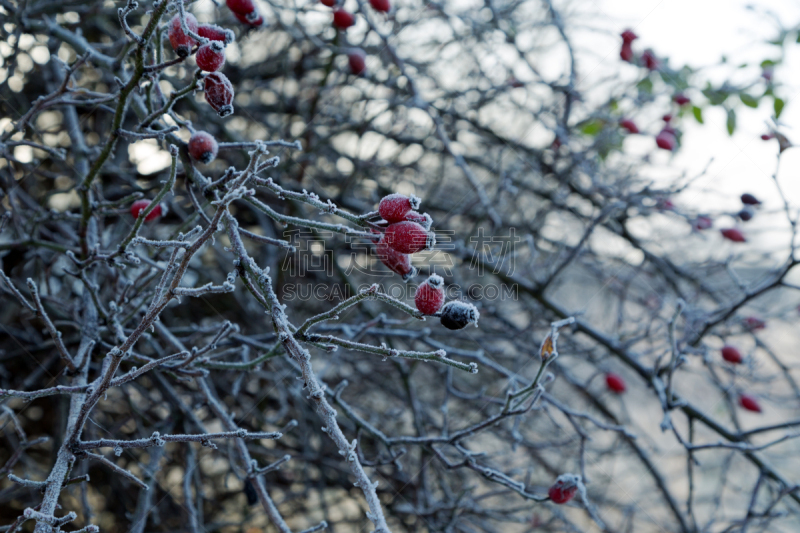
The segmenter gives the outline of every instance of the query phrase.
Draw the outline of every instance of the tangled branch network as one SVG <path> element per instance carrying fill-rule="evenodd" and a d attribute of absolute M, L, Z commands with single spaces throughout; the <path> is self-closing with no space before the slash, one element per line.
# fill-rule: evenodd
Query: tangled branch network
<path fill-rule="evenodd" d="M 629 116 L 664 106 L 660 94 L 694 89 L 688 72 L 633 51 L 633 33 L 623 33 L 622 66 L 640 78 L 629 85 L 610 79 L 589 89 L 581 86 L 569 12 L 549 0 L 442 2 L 228 0 L 0 1 L 0 211 L 0 439 L 0 532 L 329 532 L 797 531 L 800 498 L 797 444 L 800 400 L 796 356 L 785 339 L 796 340 L 797 205 L 778 187 L 782 205 L 745 201 L 751 214 L 772 211 L 784 233 L 780 248 L 759 253 L 738 228 L 706 232 L 724 214 L 677 206 L 670 199 L 691 192 L 697 180 L 677 176 L 665 187 L 642 177 L 651 156 L 628 155 L 622 140 L 640 132 Z M 678 121 L 691 116 L 687 96 L 668 101 L 672 113 L 652 151 L 679 150 Z M 547 75 L 536 65 L 552 53 L 563 70 Z"/>

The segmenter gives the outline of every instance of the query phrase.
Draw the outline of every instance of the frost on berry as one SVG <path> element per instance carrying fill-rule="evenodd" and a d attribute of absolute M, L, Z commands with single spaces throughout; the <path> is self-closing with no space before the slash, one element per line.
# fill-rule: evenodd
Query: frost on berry
<path fill-rule="evenodd" d="M 411 259 L 409 255 L 398 252 L 388 245 L 385 238 L 382 235 L 376 247 L 376 254 L 383 264 L 387 266 L 392 271 L 402 276 L 403 281 L 407 281 L 412 278 L 417 274 L 416 268 L 411 265 Z"/>
<path fill-rule="evenodd" d="M 223 65 L 225 61 L 225 57 L 224 44 L 219 41 L 213 40 L 201 46 L 196 53 L 196 62 L 198 67 L 205 71 L 214 72 L 220 69 Z"/>
<path fill-rule="evenodd" d="M 444 302 L 444 282 L 443 277 L 433 274 L 418 287 L 414 297 L 416 308 L 425 315 L 433 315 L 441 309 Z"/>
<path fill-rule="evenodd" d="M 609 372 L 605 376 L 607 387 L 612 391 L 618 394 L 621 394 L 625 392 L 627 387 L 623 378 L 617 374 Z"/>
<path fill-rule="evenodd" d="M 234 16 L 241 22 L 250 26 L 257 28 L 263 25 L 264 20 L 257 10 L 255 10 L 247 14 L 242 14 L 234 12 Z"/>
<path fill-rule="evenodd" d="M 220 117 L 225 117 L 233 114 L 233 107 L 234 89 L 229 79 L 223 74 L 215 71 L 204 78 L 204 90 L 206 99 L 209 104 L 218 113 Z"/>
<path fill-rule="evenodd" d="M 359 49 L 353 49 L 348 54 L 348 60 L 349 66 L 351 71 L 354 75 L 359 76 L 366 72 L 366 55 L 363 50 Z"/>
<path fill-rule="evenodd" d="M 409 211 L 405 216 L 405 220 L 418 223 L 420 225 L 427 231 L 429 231 L 432 225 L 433 221 L 431 216 L 426 213 L 422 214 L 415 211 Z"/>
<path fill-rule="evenodd" d="M 474 305 L 470 303 L 459 301 L 452 301 L 447 303 L 442 307 L 440 320 L 442 325 L 448 329 L 454 330 L 458 330 L 462 329 L 471 323 L 478 327 L 477 323 L 480 316 L 478 309 Z"/>
<path fill-rule="evenodd" d="M 724 360 L 734 364 L 742 363 L 743 357 L 740 351 L 736 348 L 729 345 L 725 345 L 721 350 L 721 354 Z"/>
<path fill-rule="evenodd" d="M 142 199 L 136 201 L 131 205 L 130 212 L 134 218 L 138 218 L 141 212 L 148 208 L 151 202 L 150 200 Z M 166 214 L 166 210 L 163 204 L 159 204 L 145 217 L 145 221 L 149 222 L 154 220 L 163 214 Z"/>
<path fill-rule="evenodd" d="M 421 225 L 414 222 L 406 221 L 390 224 L 385 231 L 384 237 L 389 245 L 399 252 L 407 254 L 412 254 L 423 250 L 432 248 L 435 244 L 435 235 L 425 230 Z"/>
<path fill-rule="evenodd" d="M 375 11 L 384 12 L 389 12 L 391 8 L 390 1 L 388 0 L 370 0 L 370 4 Z"/>
<path fill-rule="evenodd" d="M 354 16 L 350 13 L 346 11 L 341 9 L 336 9 L 333 14 L 333 25 L 337 28 L 341 30 L 346 30 L 350 27 L 354 25 Z"/>
<path fill-rule="evenodd" d="M 214 41 L 220 41 L 226 45 L 231 43 L 236 39 L 233 31 L 221 27 L 213 24 L 202 24 L 197 28 L 197 33 L 201 36 Z"/>
<path fill-rule="evenodd" d="M 189 152 L 192 158 L 205 164 L 212 162 L 216 158 L 218 151 L 218 144 L 214 137 L 205 131 L 198 131 L 191 136 L 188 145 Z"/>
<path fill-rule="evenodd" d="M 580 479 L 579 477 L 573 474 L 561 474 L 556 480 L 552 486 L 548 489 L 548 495 L 553 502 L 557 504 L 564 504 L 571 500 L 579 489 Z"/>
<path fill-rule="evenodd" d="M 171 21 L 168 36 L 171 44 L 176 53 L 181 57 L 186 57 L 190 55 L 193 47 L 198 44 L 196 40 L 190 37 L 184 33 L 181 23 L 180 15 L 176 14 Z M 189 30 L 196 33 L 198 29 L 198 23 L 194 15 L 185 12 L 185 18 L 186 24 Z"/>
<path fill-rule="evenodd" d="M 256 7 L 253 0 L 226 0 L 226 4 L 229 9 L 236 14 L 246 15 L 251 13 L 255 11 Z"/>
<path fill-rule="evenodd" d="M 397 193 L 393 193 L 382 198 L 379 204 L 379 213 L 383 219 L 390 223 L 400 222 L 406 220 L 406 214 L 410 211 L 418 209 L 420 206 L 421 200 L 414 195 L 408 196 Z"/>

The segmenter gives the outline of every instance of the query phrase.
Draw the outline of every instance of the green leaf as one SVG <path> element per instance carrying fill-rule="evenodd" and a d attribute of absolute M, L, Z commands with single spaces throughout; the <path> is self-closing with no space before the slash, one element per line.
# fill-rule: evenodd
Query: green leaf
<path fill-rule="evenodd" d="M 588 135 L 593 136 L 597 135 L 602 129 L 604 125 L 603 121 L 599 119 L 590 119 L 580 125 L 580 131 L 584 134 Z"/>
<path fill-rule="evenodd" d="M 735 110 L 729 109 L 727 112 L 727 118 L 726 125 L 728 133 L 732 136 L 735 130 L 736 126 L 736 115 Z"/>
<path fill-rule="evenodd" d="M 702 114 L 702 110 L 700 107 L 694 106 L 692 108 L 692 112 L 694 116 L 698 123 L 703 124 L 704 122 Z"/>
<path fill-rule="evenodd" d="M 757 108 L 759 104 L 759 100 L 749 94 L 745 93 L 740 93 L 740 98 L 743 103 L 747 106 L 753 108 Z"/>
<path fill-rule="evenodd" d="M 726 100 L 729 95 L 727 92 L 720 90 L 713 89 L 710 85 L 705 89 L 703 89 L 703 93 L 709 100 L 712 105 L 720 105 Z"/>
<path fill-rule="evenodd" d="M 653 84 L 649 77 L 643 79 L 637 84 L 637 88 L 639 91 L 643 91 L 647 93 L 652 93 L 653 88 Z"/>
<path fill-rule="evenodd" d="M 760 64 L 761 68 L 769 67 L 770 66 L 775 66 L 777 63 L 775 61 L 767 59 L 767 60 L 762 61 Z"/>
<path fill-rule="evenodd" d="M 777 98 L 774 99 L 774 103 L 775 119 L 779 118 L 783 110 L 785 105 L 785 101 L 783 99 L 775 97 Z"/>

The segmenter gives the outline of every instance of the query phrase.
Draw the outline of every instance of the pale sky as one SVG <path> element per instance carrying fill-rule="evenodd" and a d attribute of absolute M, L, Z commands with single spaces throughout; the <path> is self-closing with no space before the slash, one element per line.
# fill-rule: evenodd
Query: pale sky
<path fill-rule="evenodd" d="M 671 66 L 687 65 L 704 69 L 703 75 L 719 82 L 736 74 L 738 80 L 757 78 L 760 69 L 738 70 L 737 66 L 746 62 L 758 65 L 763 59 L 778 59 L 780 48 L 764 43 L 778 34 L 778 19 L 787 29 L 800 24 L 800 2 L 785 0 L 589 0 L 571 6 L 600 14 L 597 25 L 614 32 L 607 40 L 587 31 L 581 44 L 590 44 L 594 56 L 583 59 L 581 70 L 608 75 L 609 68 L 620 68 L 625 78 L 636 75 L 631 66 L 620 64 L 618 33 L 629 26 L 641 37 L 635 44 L 638 49 L 653 48 L 657 55 L 669 57 Z M 680 126 L 684 133 L 682 151 L 674 157 L 663 151 L 658 151 L 653 159 L 654 173 L 663 175 L 666 168 L 685 169 L 689 175 L 698 175 L 713 157 L 713 162 L 695 190 L 678 198 L 676 204 L 697 209 L 734 212 L 740 208 L 739 194 L 750 191 L 765 202 L 764 210 L 750 222 L 741 226 L 753 235 L 753 240 L 770 247 L 777 244 L 778 234 L 771 230 L 786 226 L 786 217 L 767 215 L 783 206 L 771 176 L 775 171 L 778 141 L 762 142 L 760 135 L 767 132 L 767 122 L 772 114 L 772 100 L 765 99 L 756 110 L 738 105 L 738 128 L 731 138 L 726 132 L 724 111 L 717 107 L 704 111 L 705 126 L 700 126 L 691 118 L 684 119 Z M 775 70 L 775 80 L 785 85 L 776 92 L 787 102 L 781 118 L 782 131 L 788 138 L 800 145 L 800 46 L 792 39 L 785 49 L 785 63 Z M 800 146 L 784 152 L 778 176 L 779 181 L 791 203 L 800 207 Z M 651 134 L 626 140 L 625 150 L 644 153 L 652 149 L 654 142 Z M 732 217 L 718 217 L 715 228 L 731 226 L 736 222 Z M 699 91 L 689 91 L 693 101 L 704 101 Z M 716 67 L 724 54 L 728 57 L 728 67 Z"/>

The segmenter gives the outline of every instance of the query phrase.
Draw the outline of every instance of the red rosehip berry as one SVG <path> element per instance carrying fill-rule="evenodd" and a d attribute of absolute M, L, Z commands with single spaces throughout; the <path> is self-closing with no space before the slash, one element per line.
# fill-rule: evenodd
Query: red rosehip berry
<path fill-rule="evenodd" d="M 213 41 L 220 41 L 225 45 L 229 44 L 235 40 L 235 35 L 232 31 L 213 24 L 203 24 L 198 27 L 197 32 L 200 36 L 204 37 Z"/>
<path fill-rule="evenodd" d="M 625 41 L 622 46 L 620 51 L 620 55 L 621 59 L 627 62 L 631 62 L 634 56 L 631 44 Z"/>
<path fill-rule="evenodd" d="M 332 7 L 336 5 L 336 0 L 320 0 L 320 2 L 324 5 L 328 7 Z"/>
<path fill-rule="evenodd" d="M 333 24 L 337 29 L 342 30 L 346 30 L 355 24 L 354 16 L 350 13 L 342 9 L 338 9 L 333 12 Z"/>
<path fill-rule="evenodd" d="M 623 119 L 619 121 L 619 126 L 626 130 L 632 134 L 638 134 L 639 130 L 635 122 L 631 119 Z"/>
<path fill-rule="evenodd" d="M 742 393 L 739 398 L 739 403 L 741 407 L 747 410 L 754 412 L 762 412 L 760 405 L 756 398 L 750 395 Z"/>
<path fill-rule="evenodd" d="M 637 35 L 630 29 L 625 29 L 621 34 L 624 43 L 631 43 L 635 40 L 638 39 L 638 35 Z"/>
<path fill-rule="evenodd" d="M 140 213 L 147 209 L 151 202 L 150 200 L 142 199 L 136 201 L 131 205 L 130 210 L 131 215 L 135 218 L 139 217 Z M 145 221 L 148 222 L 152 221 L 164 214 L 166 214 L 166 209 L 163 203 L 155 206 L 151 212 L 145 216 Z"/>
<path fill-rule="evenodd" d="M 713 223 L 712 219 L 710 217 L 701 215 L 697 217 L 697 218 L 694 222 L 694 227 L 698 230 L 703 230 L 708 229 L 712 227 Z"/>
<path fill-rule="evenodd" d="M 233 114 L 233 106 L 234 90 L 230 80 L 223 74 L 218 72 L 214 72 L 204 77 L 204 91 L 206 100 L 213 109 L 218 113 L 220 117 L 225 117 Z"/>
<path fill-rule="evenodd" d="M 191 136 L 188 145 L 188 151 L 192 158 L 205 164 L 212 162 L 216 158 L 218 151 L 218 144 L 214 137 L 205 131 L 198 131 Z"/>
<path fill-rule="evenodd" d="M 370 0 L 370 4 L 375 11 L 384 12 L 389 12 L 391 8 L 389 0 Z"/>
<path fill-rule="evenodd" d="M 390 224 L 386 229 L 384 236 L 389 246 L 402 253 L 411 254 L 418 252 L 422 250 L 432 248 L 435 243 L 435 236 L 431 233 L 427 232 L 421 225 L 414 222 L 406 221 Z"/>
<path fill-rule="evenodd" d="M 682 93 L 678 93 L 673 96 L 673 100 L 677 105 L 682 106 L 687 105 L 691 102 L 690 98 L 685 95 Z"/>
<path fill-rule="evenodd" d="M 720 230 L 723 237 L 733 242 L 737 242 L 741 243 L 746 242 L 746 238 L 740 230 L 736 228 L 727 228 Z"/>
<path fill-rule="evenodd" d="M 721 354 L 724 360 L 731 363 L 735 364 L 739 364 L 743 362 L 743 357 L 740 351 L 736 348 L 729 345 L 725 345 L 721 350 Z"/>
<path fill-rule="evenodd" d="M 480 313 L 474 305 L 470 303 L 459 301 L 450 301 L 443 306 L 441 310 L 440 322 L 446 328 L 452 330 L 460 330 L 472 323 L 477 327 L 477 322 L 480 317 Z"/>
<path fill-rule="evenodd" d="M 763 134 L 761 135 L 761 139 L 765 141 L 768 141 L 774 138 L 775 137 L 774 134 L 770 133 L 771 134 Z"/>
<path fill-rule="evenodd" d="M 419 198 L 413 195 L 407 196 L 398 193 L 394 193 L 388 195 L 381 199 L 378 209 L 380 216 L 389 223 L 394 223 L 404 221 L 408 212 L 419 208 L 421 201 Z"/>
<path fill-rule="evenodd" d="M 667 130 L 662 130 L 656 137 L 656 143 L 659 148 L 670 151 L 674 150 L 676 146 L 677 140 L 674 134 Z"/>
<path fill-rule="evenodd" d="M 418 223 L 427 231 L 429 231 L 432 225 L 432 220 L 431 216 L 426 213 L 422 214 L 415 211 L 409 211 L 405 216 L 405 220 Z"/>
<path fill-rule="evenodd" d="M 741 202 L 746 205 L 760 205 L 761 203 L 756 197 L 749 193 L 745 193 L 741 195 Z"/>
<path fill-rule="evenodd" d="M 241 22 L 255 28 L 261 27 L 263 25 L 264 21 L 263 17 L 260 15 L 258 11 L 253 11 L 247 14 L 234 13 L 235 18 Z"/>
<path fill-rule="evenodd" d="M 214 72 L 220 69 L 225 61 L 225 56 L 224 45 L 219 41 L 213 40 L 201 46 L 196 53 L 196 63 L 198 67 L 205 71 Z"/>
<path fill-rule="evenodd" d="M 387 266 L 392 271 L 402 276 L 403 281 L 407 281 L 417 274 L 416 268 L 411 265 L 411 259 L 409 255 L 398 252 L 388 245 L 385 238 L 382 235 L 376 247 L 376 254 L 383 264 Z"/>
<path fill-rule="evenodd" d="M 659 61 L 651 49 L 646 49 L 642 55 L 642 59 L 644 66 L 648 69 L 652 71 L 658 69 L 660 65 Z"/>
<path fill-rule="evenodd" d="M 744 208 L 737 213 L 737 215 L 742 221 L 746 222 L 750 220 L 751 220 L 754 215 L 752 209 L 746 208 Z"/>
<path fill-rule="evenodd" d="M 444 303 L 444 282 L 443 277 L 433 274 L 418 287 L 414 297 L 416 308 L 425 315 L 433 315 L 441 309 Z"/>
<path fill-rule="evenodd" d="M 753 330 L 760 330 L 766 328 L 766 322 L 758 317 L 753 316 L 749 316 L 744 319 L 744 324 L 748 329 Z"/>
<path fill-rule="evenodd" d="M 349 66 L 351 71 L 354 75 L 359 76 L 366 72 L 366 61 L 365 63 L 366 56 L 363 50 L 358 49 L 354 49 L 348 53 L 348 60 Z"/>
<path fill-rule="evenodd" d="M 226 0 L 226 3 L 229 9 L 236 14 L 246 15 L 256 11 L 256 7 L 253 0 Z"/>
<path fill-rule="evenodd" d="M 672 121 L 673 117 L 673 115 L 671 114 L 666 114 L 662 116 L 662 121 L 663 121 L 668 124 Z"/>
<path fill-rule="evenodd" d="M 171 21 L 168 33 L 169 40 L 173 48 L 179 57 L 188 57 L 191 53 L 192 48 L 198 44 L 197 41 L 184 33 L 181 23 L 180 15 L 176 14 Z M 198 23 L 194 15 L 185 12 L 185 20 L 187 28 L 192 32 L 197 32 L 198 28 Z"/>
<path fill-rule="evenodd" d="M 625 382 L 622 377 L 614 373 L 608 372 L 605 377 L 608 389 L 618 394 L 623 394 L 626 390 L 626 386 Z"/>
<path fill-rule="evenodd" d="M 553 485 L 548 489 L 548 495 L 553 502 L 557 504 L 562 504 L 566 503 L 572 499 L 578 490 L 578 477 L 571 474 L 565 474 L 558 477 Z"/>

